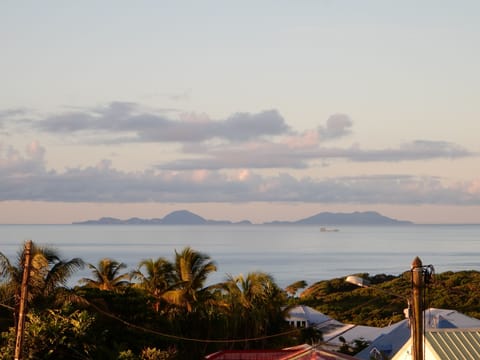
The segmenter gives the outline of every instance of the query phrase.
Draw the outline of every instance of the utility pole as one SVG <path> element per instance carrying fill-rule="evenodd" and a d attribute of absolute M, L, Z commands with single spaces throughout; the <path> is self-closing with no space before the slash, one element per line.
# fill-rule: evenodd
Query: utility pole
<path fill-rule="evenodd" d="M 412 348 L 413 360 L 423 360 L 423 310 L 422 305 L 423 277 L 423 268 L 421 260 L 417 256 L 411 264 L 412 280 L 412 295 L 413 315 Z"/>
<path fill-rule="evenodd" d="M 25 318 L 26 314 L 28 289 L 28 283 L 30 271 L 31 257 L 32 241 L 30 240 L 25 243 L 24 254 L 23 274 L 22 279 L 20 295 L 19 314 L 18 322 L 16 332 L 16 338 L 14 360 L 20 360 L 24 357 L 22 355 L 23 345 L 23 341 Z"/>

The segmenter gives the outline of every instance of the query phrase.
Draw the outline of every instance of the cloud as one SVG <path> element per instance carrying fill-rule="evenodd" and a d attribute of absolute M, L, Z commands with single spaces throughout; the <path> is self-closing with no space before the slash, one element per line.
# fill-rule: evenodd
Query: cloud
<path fill-rule="evenodd" d="M 386 161 L 391 162 L 413 160 L 422 160 L 440 158 L 456 158 L 472 156 L 472 153 L 459 145 L 444 141 L 417 140 L 412 142 L 404 143 L 397 149 L 369 150 L 363 150 L 356 148 L 351 154 L 350 159 L 354 161 Z"/>
<path fill-rule="evenodd" d="M 321 126 L 317 129 L 322 139 L 325 140 L 333 139 L 345 136 L 351 133 L 350 129 L 353 125 L 353 123 L 349 116 L 345 114 L 332 114 L 327 120 L 325 127 Z"/>
<path fill-rule="evenodd" d="M 21 119 L 24 115 L 28 113 L 28 110 L 25 108 L 11 108 L 13 109 L 8 109 L 0 110 L 0 129 L 5 129 L 7 128 L 6 124 L 10 124 Z M 6 131 L 1 133 L 1 134 L 9 136 L 9 131 Z"/>
<path fill-rule="evenodd" d="M 39 160 L 43 161 L 45 153 L 45 149 L 44 147 L 40 145 L 39 141 L 35 140 L 36 141 L 33 141 L 27 146 L 26 151 L 30 158 Z"/>
<path fill-rule="evenodd" d="M 138 172 L 128 172 L 114 169 L 110 161 L 106 160 L 100 161 L 97 165 L 81 168 L 70 168 L 62 172 L 45 169 L 44 150 L 38 143 L 32 143 L 23 154 L 10 147 L 0 147 L 0 175 L 2 182 L 0 189 L 0 200 L 48 201 L 65 202 L 107 202 L 114 203 L 143 202 L 248 202 L 252 201 L 285 202 L 344 203 L 381 204 L 437 204 L 480 205 L 479 179 L 461 183 L 449 184 L 443 179 L 431 176 L 418 177 L 403 174 L 393 175 L 361 176 L 328 178 L 296 177 L 283 173 L 267 176 L 243 169 L 237 171 L 225 172 L 214 170 L 171 171 L 150 169 Z"/>
<path fill-rule="evenodd" d="M 265 141 L 247 142 L 246 143 L 211 146 L 199 148 L 195 147 L 184 148 L 184 151 L 196 154 L 202 153 L 192 158 L 174 160 L 157 166 L 158 169 L 179 170 L 210 169 L 210 170 L 231 169 L 254 168 L 295 168 L 299 169 L 308 167 L 306 153 L 299 148 L 292 148 L 285 144 L 281 144 Z"/>
<path fill-rule="evenodd" d="M 334 140 L 350 134 L 353 123 L 348 115 L 339 113 L 330 116 L 324 125 L 318 127 L 297 132 L 291 128 L 277 110 L 268 110 L 257 113 L 239 112 L 220 120 L 212 120 L 206 114 L 190 113 L 179 113 L 176 120 L 162 114 L 144 110 L 138 104 L 129 102 L 113 102 L 105 106 L 88 109 L 79 109 L 35 120 L 25 120 L 23 123 L 43 132 L 63 137 L 67 135 L 75 138 L 75 144 L 86 144 L 93 146 L 100 144 L 130 144 L 143 143 L 156 144 L 160 143 L 180 145 L 181 154 L 174 160 L 157 161 L 155 165 L 157 170 L 173 170 L 177 171 L 198 170 L 245 169 L 304 169 L 337 159 L 355 162 L 385 162 L 420 161 L 443 158 L 452 159 L 473 156 L 471 152 L 456 144 L 444 141 L 417 140 L 389 148 L 377 149 L 368 149 L 355 144 L 348 147 L 336 147 L 331 144 Z"/>
<path fill-rule="evenodd" d="M 268 141 L 261 141 L 238 144 L 223 144 L 206 147 L 185 147 L 183 151 L 197 154 L 201 154 L 191 158 L 184 158 L 157 165 L 159 168 L 177 170 L 209 169 L 266 168 L 292 168 L 299 169 L 311 167 L 310 162 L 337 159 L 343 159 L 356 162 L 387 162 L 416 161 L 443 158 L 458 158 L 472 156 L 471 152 L 455 144 L 449 142 L 420 140 L 403 144 L 395 149 L 368 149 L 364 150 L 357 146 L 346 148 L 325 147 L 317 140 L 302 135 L 296 138 L 290 137 L 284 143 L 276 143 Z"/>
<path fill-rule="evenodd" d="M 2 186 L 9 181 L 15 182 L 19 179 L 29 178 L 31 176 L 37 176 L 42 175 L 45 171 L 44 148 L 40 146 L 38 142 L 35 141 L 27 146 L 26 150 L 27 156 L 22 155 L 20 152 L 11 146 L 0 144 L 0 177 L 2 180 Z"/>
<path fill-rule="evenodd" d="M 268 110 L 257 114 L 241 113 L 237 113 L 225 120 L 222 130 L 225 134 L 235 134 L 235 140 L 246 140 L 259 137 L 256 134 L 265 135 L 280 135 L 288 132 L 289 128 L 286 124 L 282 116 L 275 110 Z"/>
<path fill-rule="evenodd" d="M 14 108 L 10 109 L 0 110 L 0 120 L 5 119 L 7 119 L 17 117 L 17 116 L 26 114 L 29 111 L 25 108 Z"/>
<path fill-rule="evenodd" d="M 113 136 L 113 142 L 200 142 L 218 138 L 233 141 L 242 141 L 265 136 L 274 136 L 286 133 L 290 130 L 282 116 L 275 110 L 268 110 L 256 114 L 244 113 L 237 113 L 223 120 L 215 121 L 204 118 L 201 122 L 196 119 L 192 121 L 190 117 L 184 117 L 180 120 L 173 120 L 163 115 L 142 111 L 137 104 L 124 102 L 112 102 L 108 106 L 82 111 L 69 112 L 48 117 L 31 123 L 37 130 L 55 134 L 78 134 L 91 132 L 103 135 Z"/>
<path fill-rule="evenodd" d="M 138 106 L 136 104 L 127 102 L 112 102 L 107 106 L 67 112 L 54 115 L 32 122 L 31 125 L 38 130 L 50 133 L 59 134 L 84 132 L 95 131 L 93 132 L 103 131 L 126 132 L 141 128 L 154 126 L 158 122 L 164 121 L 161 117 L 155 118 L 145 118 L 137 119 Z"/>

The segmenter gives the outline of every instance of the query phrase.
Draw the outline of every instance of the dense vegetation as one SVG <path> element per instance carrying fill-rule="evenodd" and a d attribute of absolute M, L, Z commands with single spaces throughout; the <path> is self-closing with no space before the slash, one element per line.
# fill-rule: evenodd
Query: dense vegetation
<path fill-rule="evenodd" d="M 384 326 L 404 319 L 404 310 L 407 306 L 407 299 L 411 293 L 411 283 L 410 272 L 406 272 L 400 276 L 359 274 L 357 275 L 369 280 L 373 286 L 366 288 L 360 288 L 347 282 L 342 278 L 320 281 L 312 285 L 301 294 L 300 302 L 315 308 L 331 317 L 343 322 L 374 326 Z M 433 281 L 425 287 L 424 308 L 434 308 L 453 309 L 470 316 L 480 319 L 480 273 L 476 271 L 463 271 L 459 272 L 446 272 L 435 275 Z"/>
<path fill-rule="evenodd" d="M 270 275 L 260 272 L 227 277 L 224 282 L 210 286 L 205 286 L 208 276 L 218 268 L 208 255 L 196 251 L 188 247 L 179 252 L 175 251 L 173 261 L 162 258 L 143 260 L 135 270 L 127 271 L 124 264 L 105 257 L 96 264 L 84 264 L 80 259 L 62 260 L 53 249 L 34 246 L 32 250 L 29 284 L 28 306 L 29 310 L 26 326 L 25 347 L 25 359 L 50 358 L 99 359 L 194 359 L 219 349 L 278 347 L 298 341 L 294 336 L 298 334 L 290 329 L 284 321 L 287 293 L 278 287 Z M 14 263 L 0 252 L 0 329 L 2 333 L 0 341 L 0 359 L 13 359 L 15 335 L 21 281 L 25 260 L 24 250 L 20 252 Z M 69 276 L 83 265 L 87 265 L 92 270 L 92 277 L 81 279 L 78 286 L 68 290 L 65 285 Z M 285 332 L 290 335 L 274 336 Z"/>
<path fill-rule="evenodd" d="M 206 286 L 209 274 L 217 270 L 215 263 L 209 256 L 188 247 L 179 252 L 175 251 L 172 260 L 161 258 L 144 259 L 136 269 L 126 269 L 124 264 L 109 258 L 104 258 L 97 264 L 85 264 L 78 258 L 63 260 L 53 248 L 33 246 L 29 282 L 28 313 L 25 332 L 25 359 L 32 359 L 173 359 L 189 359 L 202 358 L 205 354 L 221 349 L 279 348 L 321 338 L 321 334 L 312 333 L 312 328 L 300 332 L 290 329 L 284 320 L 289 305 L 305 304 L 343 322 L 381 326 L 403 319 L 404 299 L 389 295 L 390 292 L 406 297 L 410 291 L 409 273 L 396 276 L 360 274 L 381 290 L 359 288 L 345 282 L 343 278 L 317 282 L 306 289 L 297 297 L 297 293 L 308 285 L 300 280 L 281 290 L 269 274 L 258 272 L 235 276 L 229 274 L 222 283 Z M 469 315 L 480 318 L 480 274 L 475 271 L 438 274 L 435 283 L 428 287 L 427 306 L 455 309 Z M 13 359 L 20 287 L 25 255 L 21 249 L 14 263 L 0 252 L 0 359 Z M 68 278 L 83 266 L 90 268 L 92 277 L 81 279 L 74 289 L 66 288 Z"/>

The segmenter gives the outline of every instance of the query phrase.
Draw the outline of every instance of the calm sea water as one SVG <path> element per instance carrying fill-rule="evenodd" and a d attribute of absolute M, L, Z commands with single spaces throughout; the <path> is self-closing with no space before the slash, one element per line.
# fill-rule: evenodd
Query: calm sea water
<path fill-rule="evenodd" d="M 57 248 L 64 259 L 79 257 L 87 262 L 95 264 L 104 256 L 126 263 L 129 270 L 133 270 L 142 259 L 162 257 L 173 260 L 175 250 L 180 251 L 186 246 L 208 254 L 217 263 L 218 271 L 209 278 L 209 284 L 224 280 L 226 274 L 236 275 L 253 271 L 263 271 L 272 274 L 279 285 L 284 286 L 298 280 L 306 280 L 309 285 L 319 280 L 345 276 L 349 274 L 363 272 L 373 274 L 383 273 L 396 275 L 408 270 L 415 256 L 419 256 L 425 265 L 433 264 L 437 272 L 467 270 L 480 270 L 480 225 L 427 225 L 372 227 L 343 227 L 337 232 L 321 232 L 319 227 L 310 226 L 138 226 L 34 225 L 0 225 L 0 251 L 13 260 L 25 241 L 29 239 L 40 245 L 49 245 Z M 72 286 L 79 278 L 91 276 L 89 270 L 83 270 L 72 278 Z"/>

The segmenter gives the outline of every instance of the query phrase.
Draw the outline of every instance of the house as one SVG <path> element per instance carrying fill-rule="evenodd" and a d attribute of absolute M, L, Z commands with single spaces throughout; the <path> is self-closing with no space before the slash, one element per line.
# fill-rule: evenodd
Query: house
<path fill-rule="evenodd" d="M 296 347 L 278 350 L 229 350 L 216 352 L 205 357 L 206 360 L 356 360 L 351 356 L 322 349 L 314 346 L 304 344 Z"/>
<path fill-rule="evenodd" d="M 310 307 L 303 305 L 299 305 L 290 309 L 286 320 L 291 326 L 298 327 L 313 327 L 322 333 L 323 343 L 321 347 L 332 350 L 336 350 L 343 345 L 343 342 L 350 343 L 357 339 L 361 339 L 367 341 L 371 341 L 381 335 L 382 328 L 373 327 L 350 324 L 345 324 L 330 317 Z"/>
<path fill-rule="evenodd" d="M 343 325 L 343 324 L 314 309 L 310 307 L 303 305 L 299 305 L 290 309 L 285 319 L 291 326 L 299 328 L 300 327 L 316 327 L 320 326 L 324 324 L 334 324 Z"/>
<path fill-rule="evenodd" d="M 362 340 L 371 343 L 375 339 L 381 334 L 382 328 L 366 326 L 348 324 L 344 324 L 344 326 L 338 329 L 330 331 L 326 331 L 323 337 L 324 344 L 323 347 L 329 349 L 338 349 L 345 343 L 349 344 L 353 344 L 355 340 Z"/>
<path fill-rule="evenodd" d="M 480 328 L 467 329 L 457 328 L 450 328 L 446 329 L 440 329 L 430 330 L 425 333 L 424 350 L 424 360 L 475 360 L 480 359 Z M 412 347 L 411 339 L 410 338 L 391 360 L 412 360 L 412 355 L 411 353 Z"/>
<path fill-rule="evenodd" d="M 375 339 L 371 343 L 368 347 L 355 355 L 356 359 L 367 360 L 377 357 L 380 359 L 384 356 L 390 358 L 409 345 L 405 345 L 410 339 L 411 331 L 407 318 L 393 325 L 383 328 L 380 335 Z M 431 308 L 424 311 L 425 323 L 425 329 L 427 333 L 431 333 L 435 330 L 446 329 L 459 329 L 480 328 L 480 320 L 470 317 L 453 310 Z M 480 359 L 479 357 L 474 359 Z"/>

